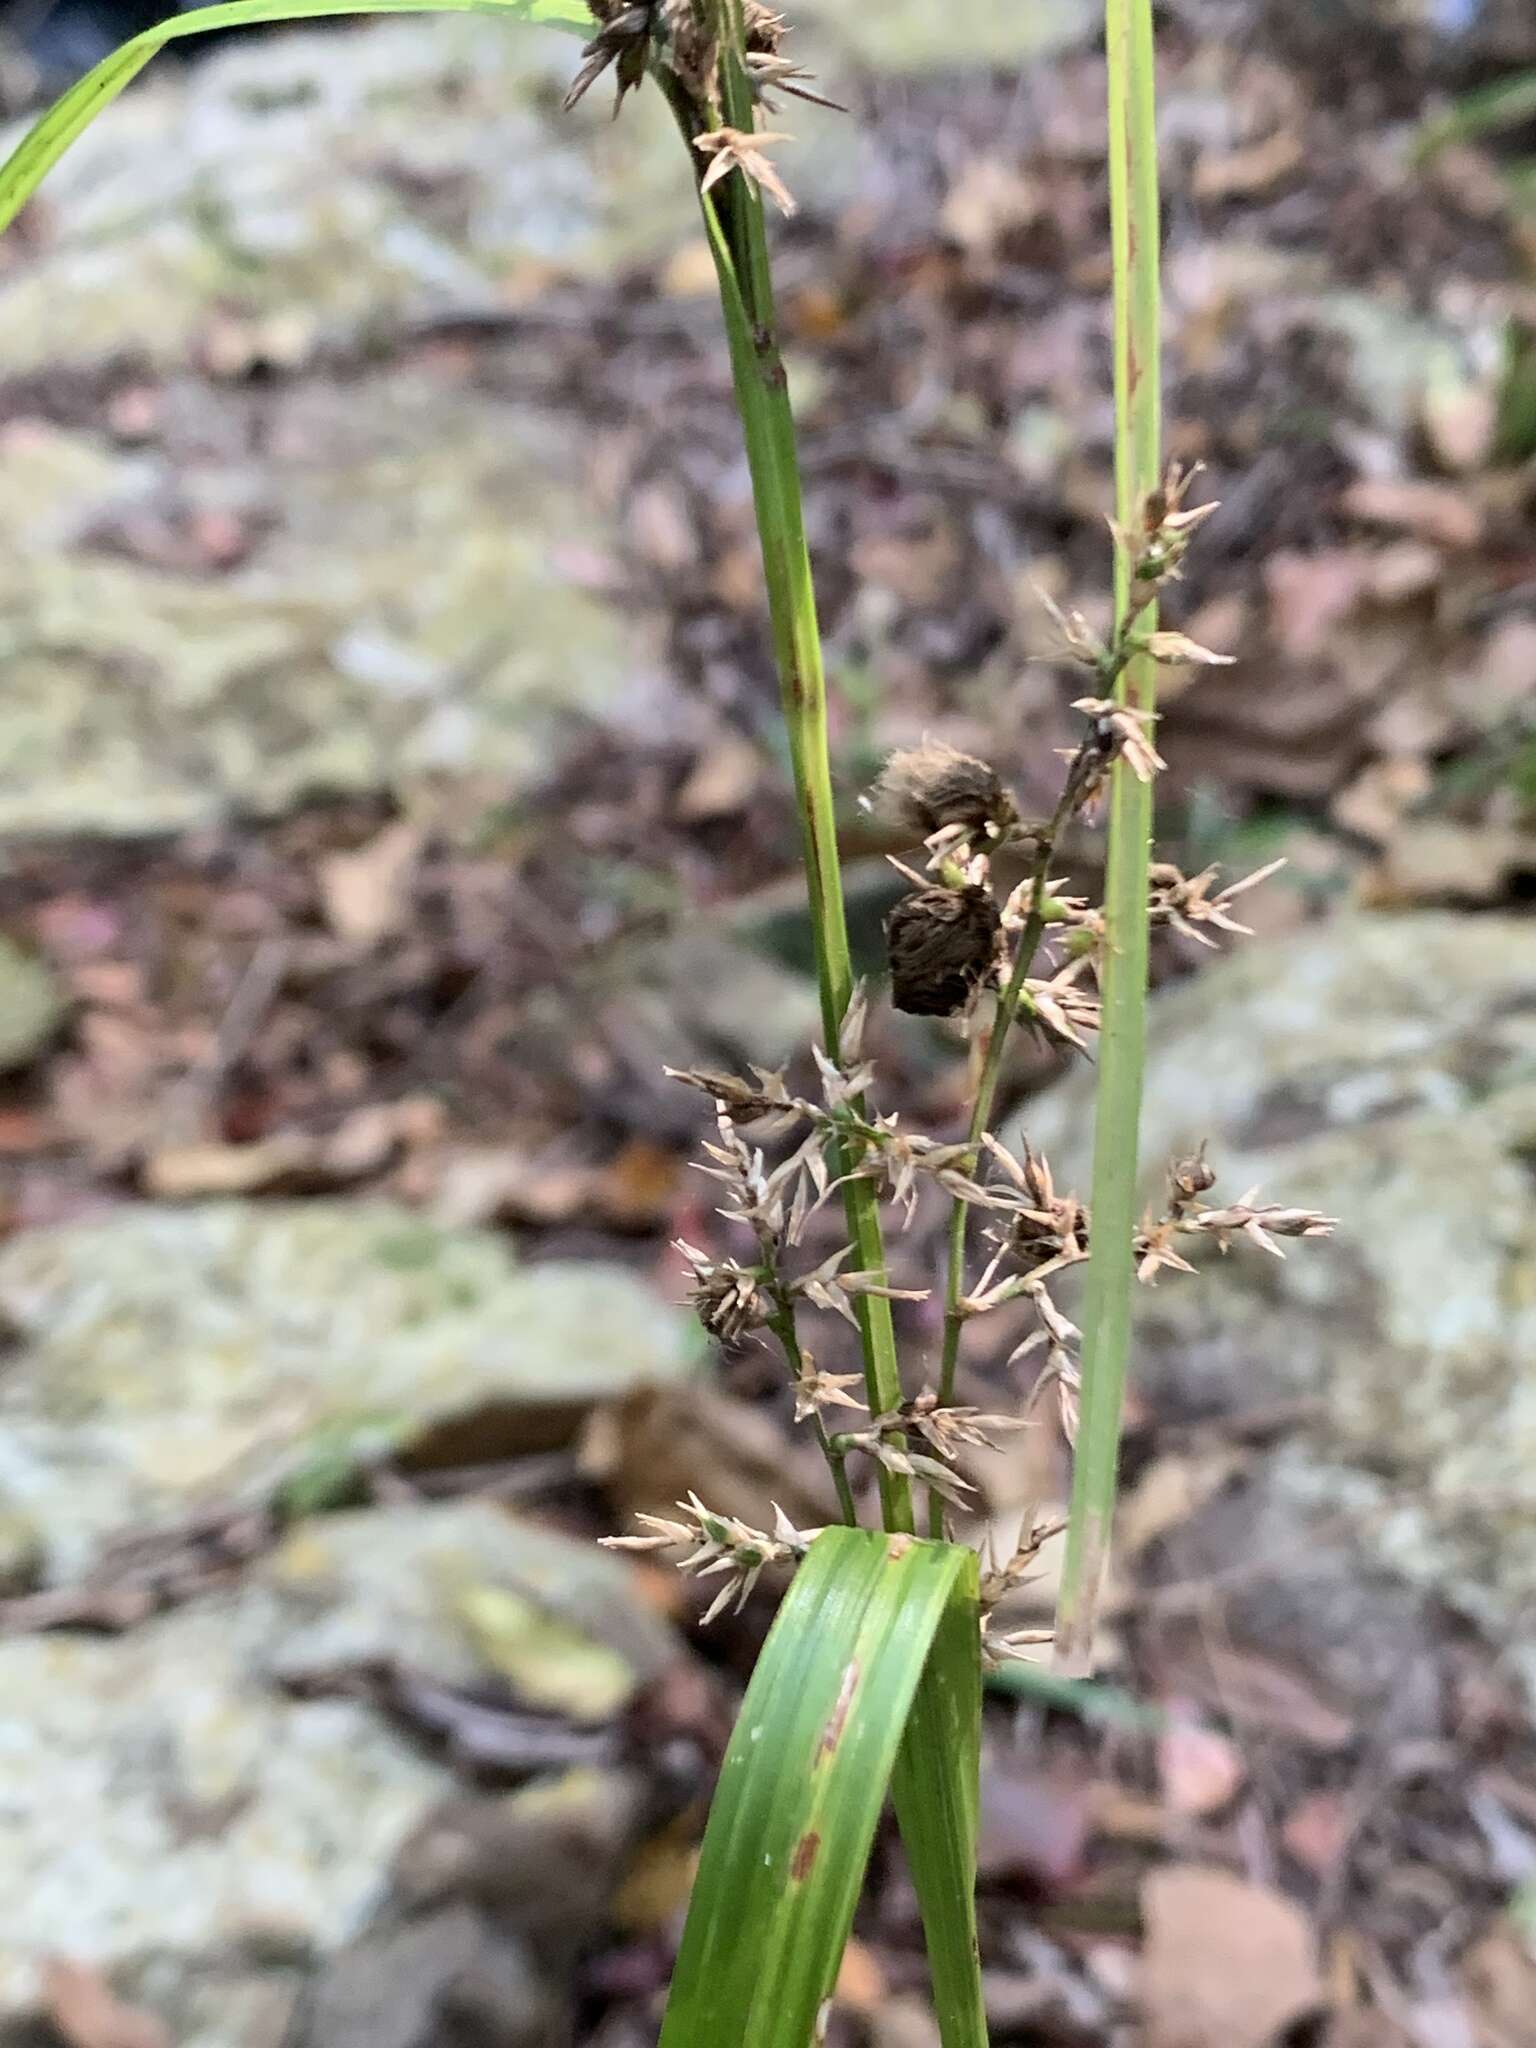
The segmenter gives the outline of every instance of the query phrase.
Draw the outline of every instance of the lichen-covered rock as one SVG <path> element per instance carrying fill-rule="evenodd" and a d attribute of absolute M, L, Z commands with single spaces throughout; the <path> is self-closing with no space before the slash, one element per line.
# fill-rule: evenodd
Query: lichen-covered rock
<path fill-rule="evenodd" d="M 495 310 L 552 274 L 598 272 L 667 247 L 697 218 L 674 130 L 658 94 L 642 95 L 616 128 L 593 106 L 575 120 L 560 113 L 560 95 L 579 61 L 573 37 L 519 24 L 440 14 L 427 20 L 386 20 L 237 40 L 182 73 L 167 64 L 93 123 L 53 169 L 41 196 L 32 255 L 12 268 L 0 306 L 0 358 L 9 374 L 89 368 L 118 357 L 163 370 L 184 366 L 206 345 L 214 320 L 264 322 L 267 348 L 301 360 L 316 339 L 347 343 L 393 334 L 404 321 L 442 311 Z"/>
<path fill-rule="evenodd" d="M 180 2048 L 270 2048 L 285 2035 L 297 1993 L 316 1967 L 360 1935 L 390 1895 L 396 1854 L 411 1905 L 482 1904 L 485 1873 L 447 1852 L 459 1838 L 489 1831 L 506 1844 L 548 1828 L 550 1801 L 590 1799 L 591 1772 L 576 1774 L 568 1797 L 551 1788 L 482 1804 L 454 1797 L 453 1779 L 358 1699 L 298 1694 L 393 1657 L 432 1685 L 485 1692 L 506 1677 L 464 1618 L 468 1596 L 526 1596 L 642 1677 L 653 1677 L 671 1655 L 666 1627 L 634 1606 L 626 1567 L 600 1552 L 477 1503 L 372 1511 L 299 1531 L 232 1593 L 208 1598 L 116 1638 L 41 1636 L 0 1642 L 0 1746 L 6 1785 L 0 1876 L 8 1906 L 0 1932 L 0 2040 L 24 2039 L 48 1954 L 106 1971 L 118 1992 L 160 2016 Z M 514 1950 L 508 1980 L 526 1981 L 532 2010 L 543 2011 L 552 1993 Z M 617 1794 L 597 1782 L 607 1809 Z"/>
<path fill-rule="evenodd" d="M 603 1721 L 625 1705 L 641 1683 L 656 1678 L 675 1656 L 676 1638 L 655 1612 L 635 1601 L 632 1573 L 609 1553 L 501 1512 L 485 1502 L 326 1514 L 301 1523 L 248 1573 L 247 1584 L 271 1596 L 273 1618 L 265 1650 L 268 1669 L 285 1683 L 302 1687 L 339 1670 L 397 1665 L 467 1691 L 499 1677 L 527 1703 L 586 1721 Z"/>
<path fill-rule="evenodd" d="M 1155 1406 L 1187 1415 L 1239 1412 L 1301 1397 L 1320 1404 L 1319 1428 L 1276 1454 L 1268 1482 L 1324 1519 L 1347 1518 L 1364 1553 L 1485 1624 L 1536 1684 L 1536 980 L 1536 929 L 1525 919 L 1345 915 L 1280 943 L 1256 942 L 1154 1004 L 1142 1139 L 1147 1199 L 1155 1197 L 1161 1162 L 1208 1137 L 1222 1177 L 1215 1197 L 1237 1198 L 1257 1182 L 1266 1200 L 1307 1203 L 1340 1219 L 1335 1238 L 1288 1246 L 1283 1263 L 1246 1246 L 1204 1255 L 1198 1280 L 1169 1275 L 1137 1301 L 1135 1357 L 1139 1385 Z M 1086 1189 L 1090 1077 L 1083 1075 L 1030 1109 L 1026 1128 L 1058 1172 Z"/>
<path fill-rule="evenodd" d="M 0 1385 L 0 1504 L 28 1516 L 46 1545 L 50 1580 L 68 1581 L 88 1564 L 102 1538 L 127 1526 L 166 1521 L 207 1500 L 262 1500 L 285 1488 L 292 1506 L 323 1505 L 358 1458 L 392 1448 L 428 1461 L 485 1458 L 564 1442 L 594 1402 L 689 1373 L 701 1354 L 693 1324 L 625 1271 L 583 1262 L 518 1270 L 504 1242 L 489 1232 L 443 1227 L 382 1201 L 128 1206 L 99 1220 L 17 1235 L 0 1250 L 0 1309 L 20 1338 Z"/>
<path fill-rule="evenodd" d="M 358 385 L 316 384 L 274 398 L 274 426 L 258 454 L 238 445 L 200 458 L 121 453 L 88 436 L 19 421 L 0 437 L 0 642 L 6 661 L 8 715 L 0 739 L 0 832 L 139 833 L 184 827 L 240 812 L 274 813 L 316 791 L 355 792 L 472 775 L 499 801 L 525 787 L 546 765 L 560 715 L 599 711 L 619 688 L 631 664 L 615 617 L 555 567 L 561 546 L 591 532 L 592 512 L 570 439 L 555 419 L 477 400 L 440 377 L 397 369 Z M 219 567 L 147 559 L 102 537 L 208 518 L 254 538 L 245 559 Z"/>
<path fill-rule="evenodd" d="M 447 1802 L 404 1844 L 392 1874 L 391 1909 L 318 1972 L 303 2001 L 289 2048 L 438 2048 L 445 2036 L 495 2042 L 499 2048 L 570 2048 L 577 1983 L 574 1963 L 599 1930 L 644 1814 L 644 1783 L 631 1771 L 578 1769 L 505 1798 L 470 1798 Z"/>
<path fill-rule="evenodd" d="M 689 174 L 659 95 L 646 94 L 622 125 L 559 113 L 559 88 L 578 58 L 573 38 L 516 24 L 441 15 L 237 42 L 183 73 L 169 66 L 94 123 L 54 169 L 0 292 L 0 360 L 5 378 L 48 380 L 0 437 L 0 635 L 9 707 L 0 740 L 0 832 L 158 833 L 244 813 L 273 814 L 306 797 L 474 776 L 492 804 L 517 793 L 547 765 L 556 714 L 599 711 L 646 660 L 631 628 L 571 577 L 572 550 L 591 553 L 597 515 L 579 420 L 410 363 L 411 335 L 442 314 L 492 317 L 539 286 L 666 249 L 697 227 Z M 131 448 L 27 416 L 74 376 L 111 389 L 142 375 L 150 414 L 122 431 Z M 524 391 L 559 379 L 556 344 L 518 339 Z M 277 371 L 276 387 L 255 395 L 242 380 L 253 364 Z"/>

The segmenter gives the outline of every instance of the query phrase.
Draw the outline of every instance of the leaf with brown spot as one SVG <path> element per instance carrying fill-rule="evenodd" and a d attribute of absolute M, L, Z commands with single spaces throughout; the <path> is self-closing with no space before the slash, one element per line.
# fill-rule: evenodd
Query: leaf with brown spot
<path fill-rule="evenodd" d="M 858 1685 L 859 1669 L 857 1662 L 850 1662 L 844 1673 L 837 1700 L 821 1736 L 817 1752 L 818 1763 L 835 1753 L 842 1736 Z"/>
<path fill-rule="evenodd" d="M 821 1533 L 801 1565 L 757 1663 L 720 1776 L 670 1992 L 661 2048 L 805 2048 L 835 1987 L 877 1819 L 891 1783 L 929 1943 L 943 2048 L 986 2048 L 973 1897 L 980 1683 L 976 1561 L 969 1549 L 913 1539 L 898 1547 L 883 1533 L 836 1526 Z"/>

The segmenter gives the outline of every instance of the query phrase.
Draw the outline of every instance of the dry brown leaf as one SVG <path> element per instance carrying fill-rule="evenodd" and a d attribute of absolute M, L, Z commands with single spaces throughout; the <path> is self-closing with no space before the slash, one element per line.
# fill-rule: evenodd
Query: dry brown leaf
<path fill-rule="evenodd" d="M 1355 1720 L 1322 1694 L 1313 1678 L 1256 1651 L 1233 1643 L 1206 1617 L 1165 1616 L 1150 1641 L 1157 1669 L 1166 1673 L 1165 1689 L 1179 1696 L 1197 1698 L 1240 1727 L 1262 1727 L 1327 1753 L 1344 1747 L 1355 1736 Z"/>
<path fill-rule="evenodd" d="M 674 799 L 674 814 L 682 824 L 696 824 L 734 815 L 742 810 L 756 789 L 764 766 L 760 751 L 750 740 L 736 736 L 724 738 L 702 753 Z"/>
<path fill-rule="evenodd" d="M 822 1526 L 834 1511 L 821 1460 L 807 1440 L 790 1440 L 767 1415 L 698 1383 L 687 1387 L 637 1389 L 622 1402 L 594 1414 L 587 1427 L 580 1456 L 584 1471 L 604 1486 L 619 1515 L 626 1521 L 638 1513 L 668 1515 L 692 1489 L 716 1512 L 736 1515 L 754 1528 L 772 1527 L 775 1503 L 800 1527 Z"/>
<path fill-rule="evenodd" d="M 329 1134 L 281 1133 L 243 1145 L 212 1141 L 160 1146 L 147 1155 L 140 1176 L 145 1191 L 167 1201 L 252 1194 L 287 1185 L 312 1190 L 348 1185 L 383 1171 L 404 1144 L 425 1142 L 434 1135 L 441 1116 L 438 1105 L 427 1098 L 406 1098 L 398 1102 L 363 1105 Z"/>
<path fill-rule="evenodd" d="M 1098 1823 L 1100 1788 L 1082 1779 L 1049 1773 L 1022 1755 L 983 1759 L 977 1869 L 988 1879 L 1022 1881 L 1056 1891 L 1080 1876 L 1088 1843 Z"/>
<path fill-rule="evenodd" d="M 707 241 L 700 237 L 683 243 L 668 261 L 661 276 L 661 289 L 669 296 L 689 298 L 706 297 L 713 299 L 718 287 L 714 261 Z"/>
<path fill-rule="evenodd" d="M 678 575 L 693 564 L 698 552 L 697 538 L 687 504 L 680 491 L 668 482 L 654 481 L 641 486 L 631 496 L 627 510 L 630 537 L 642 558 L 664 574 Z"/>
<path fill-rule="evenodd" d="M 1362 898 L 1374 907 L 1448 903 L 1480 905 L 1499 903 L 1507 898 L 1512 875 L 1536 866 L 1536 834 L 1487 826 L 1467 826 L 1444 820 L 1408 819 L 1391 838 L 1381 862 L 1363 882 Z"/>
<path fill-rule="evenodd" d="M 1482 470 L 1488 462 L 1498 430 L 1499 400 L 1492 380 L 1481 382 L 1446 380 L 1431 383 L 1421 402 L 1421 421 L 1428 444 L 1440 466 L 1454 473 L 1472 473 Z"/>
<path fill-rule="evenodd" d="M 1433 783 L 1425 761 L 1414 755 L 1393 755 L 1371 762 L 1335 798 L 1331 808 L 1334 821 L 1348 831 L 1378 846 L 1386 843 L 1395 835 L 1405 815 L 1428 795 Z"/>
<path fill-rule="evenodd" d="M 1362 477 L 1347 488 L 1342 499 L 1344 512 L 1363 523 L 1398 531 L 1443 547 L 1458 549 L 1475 546 L 1485 530 L 1483 510 L 1469 492 L 1450 483 L 1416 479 Z"/>
<path fill-rule="evenodd" d="M 1285 2030 L 1322 2006 L 1323 1994 L 1311 1927 L 1299 1909 L 1276 1893 L 1216 1868 L 1183 1865 L 1152 1871 L 1143 1883 L 1141 1898 L 1145 1937 L 1140 1991 L 1149 2048 L 1272 2048 Z"/>
<path fill-rule="evenodd" d="M 1469 708 L 1486 727 L 1511 716 L 1529 705 L 1536 672 L 1536 619 L 1516 613 L 1495 624 L 1480 648 L 1475 673 L 1468 681 Z"/>
<path fill-rule="evenodd" d="M 1388 545 L 1373 555 L 1371 567 L 1370 595 L 1379 606 L 1390 607 L 1407 605 L 1437 590 L 1444 578 L 1445 562 L 1442 553 L 1426 541 L 1404 539 Z"/>
<path fill-rule="evenodd" d="M 1315 1876 L 1326 1879 L 1335 1871 L 1350 1841 L 1351 1817 L 1344 1798 L 1334 1791 L 1319 1791 L 1306 1796 L 1287 1816 L 1281 1831 L 1282 1842 L 1288 1854 Z"/>
<path fill-rule="evenodd" d="M 332 853 L 318 864 L 317 881 L 326 918 L 336 935 L 349 944 L 369 948 L 402 928 L 410 915 L 412 883 L 423 845 L 421 828 L 407 819 L 389 825 L 356 851 Z"/>
<path fill-rule="evenodd" d="M 834 1995 L 839 2004 L 852 2011 L 867 2014 L 879 2008 L 886 1998 L 888 1988 L 885 1974 L 876 1955 L 867 1945 L 853 1937 L 847 1944 L 838 1973 Z"/>
<path fill-rule="evenodd" d="M 1164 1800 L 1173 1813 L 1199 1819 L 1216 1813 L 1229 1804 L 1245 1781 L 1245 1767 L 1240 1753 L 1230 1739 L 1215 1730 L 1175 1718 L 1162 1730 L 1157 1743 L 1157 1769 Z"/>
<path fill-rule="evenodd" d="M 1123 1565 L 1141 1555 L 1148 1547 L 1181 1525 L 1225 1487 L 1244 1463 L 1242 1454 L 1228 1448 L 1203 1454 L 1171 1454 L 1157 1458 L 1124 1497 L 1117 1516 L 1118 1555 Z"/>
<path fill-rule="evenodd" d="M 1328 549 L 1307 555 L 1296 551 L 1277 551 L 1265 565 L 1264 576 L 1269 602 L 1270 629 L 1278 646 L 1292 658 L 1305 659 L 1327 653 L 1336 627 L 1353 613 L 1369 590 L 1372 564 L 1369 551 L 1361 549 Z"/>
<path fill-rule="evenodd" d="M 42 2005 L 55 2030 L 71 2048 L 172 2048 L 172 2037 L 166 2024 L 156 2015 L 120 2000 L 100 1971 L 88 1964 L 62 1957 L 52 1957 L 43 1965 Z"/>
<path fill-rule="evenodd" d="M 641 1845 L 634 1857 L 615 1895 L 611 1914 L 615 1925 L 628 1934 L 650 1934 L 665 1928 L 687 1902 L 698 1863 L 697 1816 L 687 1812 L 681 1818 Z"/>
<path fill-rule="evenodd" d="M 905 1996 L 887 2000 L 880 2008 L 867 2016 L 868 2048 L 940 2048 L 940 2033 L 930 2006 L 920 1998 Z"/>
<path fill-rule="evenodd" d="M 439 1219 L 456 1224 L 513 1223 L 548 1228 L 588 1216 L 621 1230 L 648 1230 L 669 1224 L 681 1169 L 676 1153 L 645 1140 L 633 1140 L 604 1166 L 555 1156 L 533 1156 L 502 1147 L 456 1151 L 440 1165 L 433 1207 Z"/>
<path fill-rule="evenodd" d="M 969 158 L 941 208 L 940 223 L 947 237 L 974 256 L 989 257 L 1007 234 L 1031 223 L 1042 212 L 1042 192 L 1011 163 L 985 156 Z"/>
<path fill-rule="evenodd" d="M 1536 1956 L 1512 1928 L 1498 1928 L 1479 1941 L 1462 1961 L 1461 1975 L 1475 2018 L 1478 2048 L 1529 2048 L 1536 2025 Z"/>
<path fill-rule="evenodd" d="M 612 1161 L 594 1176 L 592 1195 L 593 1205 L 603 1220 L 622 1230 L 645 1230 L 663 1227 L 669 1222 L 681 1177 L 681 1163 L 676 1152 L 642 1138 L 628 1142 Z"/>
<path fill-rule="evenodd" d="M 591 1201 L 599 1170 L 586 1163 L 538 1158 L 504 1147 L 457 1150 L 442 1164 L 433 1207 L 439 1220 L 456 1225 L 514 1222 L 546 1227 L 567 1222 L 582 1213 Z"/>
<path fill-rule="evenodd" d="M 1196 198 L 1207 201 L 1260 196 L 1297 172 L 1304 160 L 1301 138 L 1293 128 L 1282 128 L 1264 139 L 1229 152 L 1205 151 L 1194 168 L 1191 187 Z"/>
<path fill-rule="evenodd" d="M 177 1200 L 253 1194 L 272 1188 L 306 1165 L 312 1156 L 313 1140 L 303 1134 L 291 1133 L 241 1145 L 211 1142 L 160 1147 L 146 1158 L 141 1176 L 143 1191 L 160 1199 Z"/>

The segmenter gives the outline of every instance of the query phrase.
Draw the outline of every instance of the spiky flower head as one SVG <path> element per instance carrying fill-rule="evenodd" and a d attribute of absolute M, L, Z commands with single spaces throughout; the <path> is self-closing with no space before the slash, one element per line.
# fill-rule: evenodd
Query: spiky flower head
<path fill-rule="evenodd" d="M 680 1238 L 674 1246 L 689 1262 L 695 1279 L 687 1297 L 706 1331 L 727 1345 L 735 1342 L 752 1330 L 768 1322 L 774 1308 L 762 1269 L 744 1266 L 732 1259 L 711 1261 L 706 1254 Z"/>

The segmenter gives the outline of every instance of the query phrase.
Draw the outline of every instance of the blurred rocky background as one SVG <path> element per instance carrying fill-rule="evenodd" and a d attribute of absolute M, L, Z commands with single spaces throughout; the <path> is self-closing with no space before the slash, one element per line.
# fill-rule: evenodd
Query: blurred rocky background
<path fill-rule="evenodd" d="M 64 159 L 0 253 L 0 2041 L 24 2048 L 649 2048 L 714 1770 L 772 1598 L 697 1637 L 692 1592 L 593 1540 L 694 1485 L 721 1509 L 826 1517 L 764 1353 L 715 1354 L 682 1314 L 675 1235 L 724 1251 L 726 1232 L 687 1162 L 702 1121 L 661 1066 L 793 1060 L 816 1022 L 744 465 L 686 175 L 657 105 L 559 111 L 576 46 L 481 18 L 435 17 L 236 38 L 159 65 Z M 1175 938 L 1160 951 L 1146 1168 L 1207 1136 L 1226 1191 L 1317 1202 L 1342 1228 L 1285 1263 L 1230 1259 L 1143 1296 L 1119 1572 L 1099 1694 L 1030 1683 L 989 1703 L 983 1893 L 988 2003 L 999 2048 L 1524 2048 L 1536 2035 L 1536 17 L 1526 0 L 1171 0 L 1161 13 L 1171 447 L 1221 500 L 1180 595 L 1179 624 L 1239 662 L 1175 679 L 1164 724 L 1163 846 L 1188 867 L 1288 863 L 1248 904 L 1257 935 L 1223 960 Z M 933 729 L 989 755 L 1033 811 L 1052 794 L 1077 679 L 1058 664 L 1039 593 L 1106 615 L 1110 412 L 1102 65 L 1083 0 L 802 3 L 796 47 L 848 115 L 796 107 L 781 288 L 835 692 L 835 742 L 854 923 L 871 972 L 894 879 L 854 801 L 887 747 Z M 918 1928 L 898 1855 L 882 1840 L 830 2026 L 836 2048 L 932 2048 Z M 23 0 L 3 10 L 6 132 L 156 10 Z M 959 1116 L 964 1066 L 945 1028 L 877 1019 L 884 1101 L 941 1132 Z M 1091 1082 L 1021 1041 L 1009 1078 L 1013 1125 L 1080 1180 Z M 979 1527 L 1061 1487 L 1058 1457 L 1037 1433 L 976 1470 Z M 975 1327 L 966 1383 L 993 1408 L 1026 1393 L 1004 1316 Z M 911 1286 L 937 1272 L 944 1218 L 922 1208 L 897 1254 Z M 935 1314 L 901 1309 L 909 1357 L 933 1352 Z M 1099 849 L 1086 834 L 1067 870 L 1092 888 Z"/>

